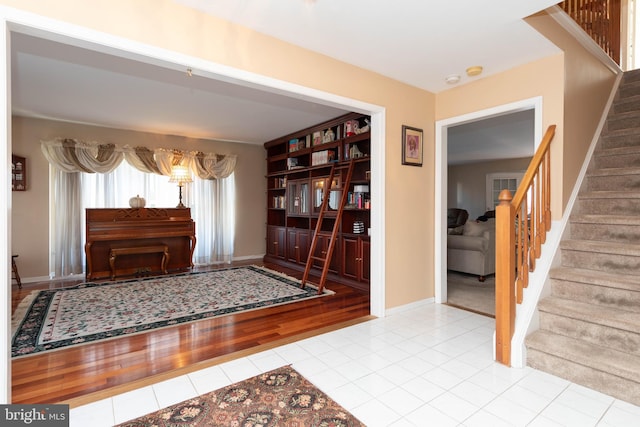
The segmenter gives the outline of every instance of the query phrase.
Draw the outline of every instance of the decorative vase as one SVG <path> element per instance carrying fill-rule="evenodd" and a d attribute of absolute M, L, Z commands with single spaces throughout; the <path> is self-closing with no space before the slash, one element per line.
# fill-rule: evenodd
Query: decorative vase
<path fill-rule="evenodd" d="M 130 207 L 133 208 L 144 208 L 146 203 L 146 200 L 138 195 L 134 197 L 130 198 L 129 203 Z"/>

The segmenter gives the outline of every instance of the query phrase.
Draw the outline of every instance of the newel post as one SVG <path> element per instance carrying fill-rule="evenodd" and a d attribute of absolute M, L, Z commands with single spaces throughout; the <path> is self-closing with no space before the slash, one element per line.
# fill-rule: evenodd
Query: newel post
<path fill-rule="evenodd" d="M 512 195 L 509 190 L 503 189 L 499 196 L 499 204 L 496 208 L 496 271 L 495 275 L 496 289 L 496 360 L 501 363 L 510 366 L 511 352 L 511 344 L 515 323 L 515 253 L 516 249 L 515 242 L 515 209 L 511 206 Z"/>

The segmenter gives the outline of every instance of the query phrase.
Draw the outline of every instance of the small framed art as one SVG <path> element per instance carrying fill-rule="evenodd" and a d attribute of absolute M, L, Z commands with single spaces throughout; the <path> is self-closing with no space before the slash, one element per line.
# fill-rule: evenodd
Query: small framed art
<path fill-rule="evenodd" d="M 402 125 L 402 165 L 422 166 L 423 160 L 423 131 L 424 130 Z"/>
<path fill-rule="evenodd" d="M 15 155 L 12 155 L 12 191 L 26 191 L 27 185 L 26 180 L 27 176 L 26 165 L 26 159 L 23 157 Z"/>

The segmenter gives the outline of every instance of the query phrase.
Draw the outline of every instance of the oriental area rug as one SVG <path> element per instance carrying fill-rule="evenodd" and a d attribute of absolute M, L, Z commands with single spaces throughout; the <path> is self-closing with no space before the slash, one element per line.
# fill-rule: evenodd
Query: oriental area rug
<path fill-rule="evenodd" d="M 308 285 L 302 290 L 298 280 L 265 268 L 253 266 L 227 268 L 209 271 L 102 283 L 85 283 L 66 288 L 35 291 L 23 300 L 14 314 L 13 323 L 12 358 L 87 343 L 179 324 L 304 300 L 334 293 L 327 290 L 319 296 L 316 288 Z"/>
<path fill-rule="evenodd" d="M 240 382 L 177 404 L 122 424 L 116 427 L 185 426 L 199 427 L 204 426 L 283 426 L 352 427 L 365 425 L 288 365 Z"/>

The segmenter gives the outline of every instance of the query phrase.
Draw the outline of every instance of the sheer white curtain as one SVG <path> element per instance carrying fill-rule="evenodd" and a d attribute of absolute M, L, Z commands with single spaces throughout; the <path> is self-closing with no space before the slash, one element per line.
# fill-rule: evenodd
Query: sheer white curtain
<path fill-rule="evenodd" d="M 51 235 L 52 243 L 52 255 L 51 259 L 53 269 L 52 274 L 57 277 L 84 273 L 84 250 L 82 246 L 84 231 L 84 212 L 81 201 L 81 195 L 80 172 L 64 172 L 52 166 L 53 188 L 53 202 L 51 207 L 52 219 Z"/>
<path fill-rule="evenodd" d="M 192 216 L 196 224 L 196 232 L 197 242 L 194 264 L 230 263 L 233 257 L 235 233 L 235 181 L 233 173 L 226 178 L 210 180 L 195 178 L 189 189 L 189 196 L 200 201 L 192 206 Z"/>

